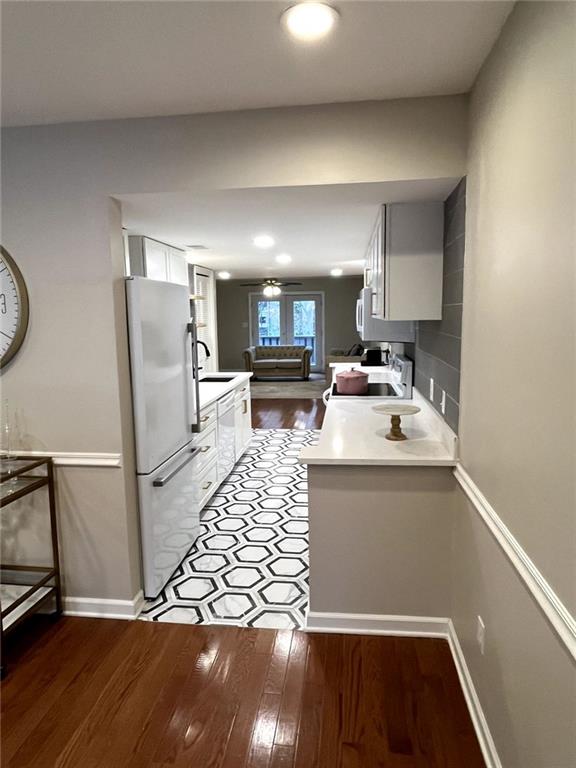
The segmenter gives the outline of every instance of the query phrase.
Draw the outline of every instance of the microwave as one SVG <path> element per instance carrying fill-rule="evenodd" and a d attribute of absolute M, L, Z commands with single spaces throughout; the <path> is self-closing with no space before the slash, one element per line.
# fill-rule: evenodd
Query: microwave
<path fill-rule="evenodd" d="M 415 342 L 415 323 L 411 321 L 388 321 L 372 316 L 372 290 L 369 286 L 361 290 L 356 305 L 356 327 L 362 341 L 403 342 Z"/>

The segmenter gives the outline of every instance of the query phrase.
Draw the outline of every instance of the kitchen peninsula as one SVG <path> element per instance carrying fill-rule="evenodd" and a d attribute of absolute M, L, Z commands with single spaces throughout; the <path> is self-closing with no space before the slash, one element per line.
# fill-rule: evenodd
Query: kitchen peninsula
<path fill-rule="evenodd" d="M 451 468 L 457 464 L 457 437 L 419 392 L 413 389 L 412 399 L 401 399 L 402 404 L 414 404 L 421 408 L 420 413 L 402 418 L 402 428 L 408 439 L 402 442 L 391 442 L 385 438 L 390 419 L 373 411 L 374 401 L 370 398 L 330 399 L 318 444 L 301 450 L 300 461 L 308 466 L 309 499 L 310 601 L 306 627 L 310 630 L 369 631 L 395 630 L 416 634 L 442 634 L 450 608 L 447 602 L 449 574 L 448 570 L 455 483 Z M 384 380 L 390 375 L 385 368 L 369 375 Z"/>

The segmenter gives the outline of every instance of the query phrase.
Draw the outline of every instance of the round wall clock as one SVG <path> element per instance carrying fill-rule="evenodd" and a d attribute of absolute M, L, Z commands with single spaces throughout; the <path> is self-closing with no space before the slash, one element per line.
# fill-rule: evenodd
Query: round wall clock
<path fill-rule="evenodd" d="M 14 356 L 21 346 L 27 332 L 29 313 L 29 305 L 27 288 L 20 270 L 8 252 L 0 245 L 0 368 L 4 367 Z"/>

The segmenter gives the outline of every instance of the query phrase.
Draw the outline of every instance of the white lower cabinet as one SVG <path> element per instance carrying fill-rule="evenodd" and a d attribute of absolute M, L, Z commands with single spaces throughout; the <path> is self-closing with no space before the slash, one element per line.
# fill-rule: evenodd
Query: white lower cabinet
<path fill-rule="evenodd" d="M 198 477 L 197 486 L 197 500 L 201 510 L 208 502 L 217 489 L 219 484 L 218 465 L 217 459 L 213 463 L 205 468 Z"/>
<path fill-rule="evenodd" d="M 211 427 L 200 432 L 194 439 L 194 445 L 200 449 L 196 459 L 196 470 L 201 473 L 208 465 L 216 461 L 218 453 L 217 436 L 217 426 L 215 421 Z"/>
<path fill-rule="evenodd" d="M 197 500 L 201 509 L 206 505 L 221 483 L 225 481 L 249 445 L 252 437 L 250 389 L 248 381 L 222 397 L 201 411 L 201 430 L 193 439 L 194 446 L 200 449 L 194 461 L 195 471 L 197 479 Z"/>
<path fill-rule="evenodd" d="M 235 429 L 234 406 L 234 391 L 219 399 L 217 404 L 218 422 L 217 430 L 218 440 L 218 474 L 219 482 L 223 482 L 228 476 L 232 470 L 236 461 L 235 450 Z"/>
<path fill-rule="evenodd" d="M 235 427 L 235 452 L 237 462 L 248 447 L 252 436 L 251 417 L 251 404 L 249 387 L 247 392 L 237 399 L 235 403 L 234 415 Z"/>

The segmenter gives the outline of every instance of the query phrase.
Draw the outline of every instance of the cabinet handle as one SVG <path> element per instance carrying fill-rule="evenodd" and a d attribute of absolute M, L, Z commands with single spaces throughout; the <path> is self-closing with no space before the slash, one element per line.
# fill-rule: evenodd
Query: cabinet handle
<path fill-rule="evenodd" d="M 200 421 L 204 423 L 205 422 L 209 420 L 210 416 L 204 416 L 200 418 Z"/>
<path fill-rule="evenodd" d="M 247 390 L 247 387 L 244 387 L 239 391 L 244 392 Z"/>
<path fill-rule="evenodd" d="M 207 485 L 202 486 L 202 490 L 204 491 L 209 489 L 212 484 L 213 484 L 212 481 L 211 481 L 206 484 Z"/>
<path fill-rule="evenodd" d="M 163 487 L 179 472 L 191 461 L 198 452 L 197 447 L 191 450 L 190 454 L 183 463 L 171 471 L 170 473 L 155 480 L 152 483 L 154 487 Z"/>
<path fill-rule="evenodd" d="M 203 453 L 209 451 L 211 446 L 204 446 L 199 450 Z"/>
<path fill-rule="evenodd" d="M 247 414 L 248 410 L 248 404 L 246 400 L 243 400 L 243 414 Z"/>

